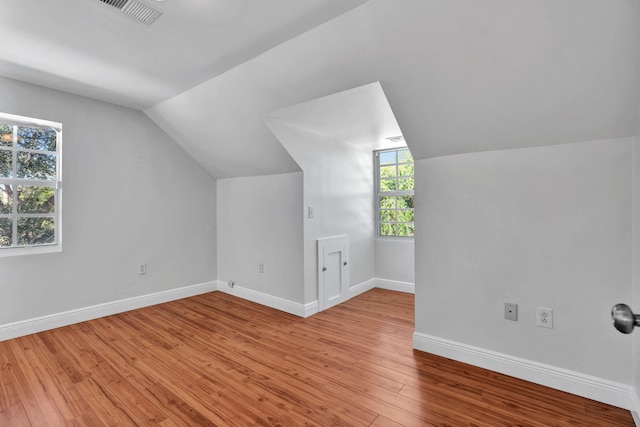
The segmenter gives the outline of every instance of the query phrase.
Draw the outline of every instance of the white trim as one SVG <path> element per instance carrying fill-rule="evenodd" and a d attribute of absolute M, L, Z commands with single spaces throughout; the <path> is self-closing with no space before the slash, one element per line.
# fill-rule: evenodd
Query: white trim
<path fill-rule="evenodd" d="M 29 246 L 4 247 L 0 248 L 0 258 L 6 257 L 19 256 L 32 255 L 53 253 L 57 253 L 62 251 L 62 245 L 60 241 L 58 243 Z"/>
<path fill-rule="evenodd" d="M 232 289 L 224 281 L 217 281 L 217 290 L 224 293 L 229 294 L 247 300 L 275 309 L 301 317 L 307 317 L 317 312 L 317 301 L 306 304 L 299 303 L 246 288 L 235 285 Z"/>
<path fill-rule="evenodd" d="M 304 318 L 311 316 L 319 312 L 319 304 L 318 300 L 313 301 L 305 304 L 299 303 L 246 288 L 235 285 L 232 289 L 226 282 L 220 281 L 216 281 L 218 291 L 244 299 L 275 309 Z M 350 287 L 348 297 L 349 299 L 374 288 L 376 279 L 370 279 L 366 281 Z"/>
<path fill-rule="evenodd" d="M 16 322 L 0 325 L 0 341 L 2 341 L 48 330 L 115 314 L 162 303 L 189 297 L 217 290 L 229 294 L 301 317 L 306 318 L 319 312 L 318 300 L 303 304 L 237 286 L 231 288 L 223 281 L 213 281 L 184 287 L 110 302 L 48 315 Z M 378 279 L 373 278 L 349 288 L 349 299 L 376 287 L 390 288 L 386 286 L 379 286 Z M 385 280 L 383 284 L 387 282 L 398 283 L 405 283 Z"/>
<path fill-rule="evenodd" d="M 20 256 L 27 255 L 53 253 L 62 251 L 62 140 L 62 123 L 4 113 L 0 113 L 0 123 L 13 127 L 13 137 L 11 147 L 5 146 L 1 150 L 12 153 L 12 164 L 13 172 L 12 177 L 6 177 L 0 178 L 0 183 L 15 186 L 38 186 L 54 188 L 54 214 L 22 214 L 18 212 L 18 194 L 17 190 L 13 192 L 13 205 L 11 213 L 2 215 L 2 217 L 12 219 L 12 246 L 0 247 L 0 257 Z M 54 179 L 18 178 L 18 152 L 46 154 L 56 156 L 56 175 Z M 49 244 L 25 245 L 19 245 L 18 232 L 18 219 L 31 217 L 38 218 L 46 217 L 54 219 L 54 231 L 53 242 Z M 18 127 L 27 127 L 50 128 L 56 132 L 56 151 L 18 148 Z"/>
<path fill-rule="evenodd" d="M 42 127 L 46 128 L 48 127 L 53 128 L 57 131 L 62 131 L 62 124 L 58 122 L 51 121 L 24 116 L 5 113 L 0 113 L 0 123 L 9 124 L 13 124 L 18 123 L 24 126 L 38 127 Z"/>
<path fill-rule="evenodd" d="M 415 284 L 413 283 L 392 280 L 376 278 L 375 281 L 375 287 L 379 288 L 407 293 L 415 294 Z"/>
<path fill-rule="evenodd" d="M 7 324 L 0 326 L 0 341 L 6 340 L 35 333 L 111 315 L 149 306 L 210 292 L 217 290 L 214 281 L 159 292 L 115 301 L 67 311 Z"/>
<path fill-rule="evenodd" d="M 637 390 L 634 388 L 630 392 L 630 410 L 636 427 L 640 427 L 640 399 L 637 394 Z"/>
<path fill-rule="evenodd" d="M 469 345 L 416 332 L 413 337 L 413 348 L 427 352 L 532 382 L 577 395 L 626 409 L 630 408 L 632 390 L 630 386 L 574 371 L 569 370 Z"/>
<path fill-rule="evenodd" d="M 377 279 L 373 278 L 350 287 L 349 290 L 349 299 L 354 297 L 370 290 L 376 287 L 376 280 Z"/>
<path fill-rule="evenodd" d="M 311 302 L 304 305 L 304 316 L 302 317 L 309 317 L 319 312 L 319 304 L 317 300 Z"/>

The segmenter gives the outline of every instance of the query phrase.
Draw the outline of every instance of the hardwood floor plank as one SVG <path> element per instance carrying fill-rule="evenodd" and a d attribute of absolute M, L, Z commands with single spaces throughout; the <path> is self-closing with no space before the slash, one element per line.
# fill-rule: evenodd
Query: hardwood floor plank
<path fill-rule="evenodd" d="M 0 412 L 0 427 L 30 427 L 31 425 L 24 408 L 20 403 L 16 405 L 7 407 Z"/>
<path fill-rule="evenodd" d="M 56 425 L 65 425 L 65 419 L 48 390 L 48 381 L 51 377 L 45 373 L 34 357 L 31 347 L 36 336 L 30 335 L 20 340 L 10 340 L 9 345 L 14 357 L 12 363 L 15 369 L 11 371 L 11 377 L 16 387 L 20 401 L 31 423 L 35 425 L 44 425 L 48 423 Z"/>
<path fill-rule="evenodd" d="M 371 427 L 404 427 L 403 425 L 387 418 L 381 415 L 379 415 L 370 426 Z"/>
<path fill-rule="evenodd" d="M 168 427 L 201 425 L 234 426 L 371 426 L 375 427 L 450 426 L 496 427 L 501 426 L 575 426 L 622 427 L 634 425 L 630 412 L 412 349 L 414 295 L 375 289 L 309 318 L 303 319 L 222 293 L 215 292 L 103 318 L 0 343 L 0 426 L 159 426 Z"/>

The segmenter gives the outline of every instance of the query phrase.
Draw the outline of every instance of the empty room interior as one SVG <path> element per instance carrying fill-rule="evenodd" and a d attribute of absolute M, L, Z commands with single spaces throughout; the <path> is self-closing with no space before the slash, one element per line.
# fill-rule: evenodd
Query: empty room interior
<path fill-rule="evenodd" d="M 0 237 L 0 426 L 250 425 L 297 426 L 640 426 L 640 315 L 640 250 L 640 0 L 1 0 L 0 5 Z"/>

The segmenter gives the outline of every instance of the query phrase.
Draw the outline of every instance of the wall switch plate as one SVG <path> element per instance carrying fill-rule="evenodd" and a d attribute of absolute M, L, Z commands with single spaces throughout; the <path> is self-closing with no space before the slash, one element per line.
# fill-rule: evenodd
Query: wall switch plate
<path fill-rule="evenodd" d="M 264 263 L 260 263 L 259 266 L 259 273 L 264 273 Z"/>
<path fill-rule="evenodd" d="M 314 218 L 314 208 L 312 206 L 308 206 L 308 218 L 310 219 Z"/>
<path fill-rule="evenodd" d="M 537 318 L 536 322 L 537 326 L 547 328 L 553 328 L 553 311 L 551 308 L 537 307 Z"/>
<path fill-rule="evenodd" d="M 504 313 L 505 319 L 515 321 L 517 321 L 517 304 L 513 303 L 505 303 Z"/>

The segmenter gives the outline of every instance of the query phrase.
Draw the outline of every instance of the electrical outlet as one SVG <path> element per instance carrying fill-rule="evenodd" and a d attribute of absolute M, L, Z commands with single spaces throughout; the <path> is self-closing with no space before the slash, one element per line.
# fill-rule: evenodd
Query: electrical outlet
<path fill-rule="evenodd" d="M 138 264 L 138 273 L 139 275 L 143 275 L 147 273 L 147 265 L 143 263 L 144 264 Z"/>
<path fill-rule="evenodd" d="M 259 273 L 264 273 L 264 263 L 260 263 L 259 266 Z"/>
<path fill-rule="evenodd" d="M 505 319 L 515 321 L 517 321 L 517 304 L 513 303 L 505 303 L 504 313 Z"/>
<path fill-rule="evenodd" d="M 550 308 L 537 307 L 537 320 L 536 322 L 537 326 L 542 327 L 549 328 L 553 328 L 553 310 Z"/>
<path fill-rule="evenodd" d="M 227 283 L 229 288 L 233 288 L 235 284 L 233 280 L 229 280 Z"/>

